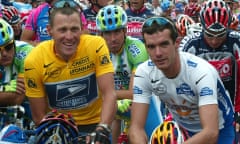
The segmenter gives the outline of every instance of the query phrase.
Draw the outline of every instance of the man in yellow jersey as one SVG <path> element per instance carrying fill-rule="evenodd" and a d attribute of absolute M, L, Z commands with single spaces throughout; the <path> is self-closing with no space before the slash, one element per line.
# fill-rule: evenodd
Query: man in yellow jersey
<path fill-rule="evenodd" d="M 45 41 L 36 46 L 28 56 L 25 61 L 25 76 L 26 94 L 29 99 L 33 120 L 37 126 L 50 109 L 55 109 L 63 113 L 71 113 L 78 127 L 79 131 L 85 133 L 96 132 L 100 135 L 109 135 L 111 131 L 109 127 L 111 124 L 116 111 L 116 96 L 114 88 L 114 82 L 113 75 L 114 69 L 110 57 L 109 51 L 104 39 L 98 36 L 94 36 L 83 34 L 81 32 L 81 22 L 79 12 L 75 9 L 71 8 L 71 1 L 57 1 L 50 11 L 48 32 L 52 36 L 52 40 Z M 102 143 L 106 143 L 104 141 L 98 140 Z"/>

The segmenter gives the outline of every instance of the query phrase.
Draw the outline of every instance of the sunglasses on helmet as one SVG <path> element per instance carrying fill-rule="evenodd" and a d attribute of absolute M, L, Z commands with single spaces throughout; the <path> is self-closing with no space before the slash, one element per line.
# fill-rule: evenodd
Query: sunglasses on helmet
<path fill-rule="evenodd" d="M 50 13 L 55 9 L 68 7 L 72 8 L 76 8 L 80 6 L 74 1 L 72 0 L 58 0 L 54 3 L 53 3 L 52 7 L 50 9 L 49 13 Z"/>
<path fill-rule="evenodd" d="M 177 29 L 175 27 L 174 23 L 172 22 L 168 19 L 164 17 L 152 17 L 150 18 L 149 18 L 143 23 L 142 28 L 144 28 L 151 27 L 153 23 L 155 23 L 159 25 L 159 26 L 163 26 L 169 24 L 170 24 L 172 28 L 173 28 L 176 33 L 177 33 Z"/>
<path fill-rule="evenodd" d="M 167 18 L 161 17 L 152 17 L 148 19 L 144 22 L 142 27 L 151 27 L 153 23 L 157 23 L 159 25 L 164 25 L 169 24 L 173 25 L 173 23 L 169 20 Z"/>
<path fill-rule="evenodd" d="M 60 0 L 56 1 L 53 5 L 53 8 L 60 8 L 69 7 L 73 8 L 78 6 L 78 5 L 75 1 L 71 0 Z"/>

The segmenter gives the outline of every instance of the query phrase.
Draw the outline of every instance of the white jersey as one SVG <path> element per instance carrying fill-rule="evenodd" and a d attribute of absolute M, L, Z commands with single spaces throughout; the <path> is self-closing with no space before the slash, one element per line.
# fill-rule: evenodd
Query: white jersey
<path fill-rule="evenodd" d="M 198 57 L 188 53 L 184 52 L 179 52 L 180 56 L 181 66 L 181 70 L 177 77 L 172 79 L 168 79 L 153 63 L 151 60 L 149 60 L 138 66 L 135 74 L 134 81 L 134 93 L 133 102 L 140 103 L 149 103 L 152 95 L 159 96 L 162 102 L 164 102 L 173 116 L 174 120 L 178 122 L 181 126 L 187 130 L 195 133 L 201 131 L 201 127 L 199 113 L 199 107 L 210 104 L 218 104 L 219 108 L 219 129 L 221 129 L 228 125 L 232 125 L 233 121 L 233 107 L 231 103 L 229 94 L 227 93 L 219 76 L 215 68 L 206 61 Z"/>

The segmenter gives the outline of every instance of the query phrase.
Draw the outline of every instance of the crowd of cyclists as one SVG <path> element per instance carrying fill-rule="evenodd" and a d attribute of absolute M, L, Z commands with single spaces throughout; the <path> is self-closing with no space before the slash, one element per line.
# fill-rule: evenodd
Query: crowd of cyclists
<path fill-rule="evenodd" d="M 169 23 L 174 25 L 170 29 L 176 30 L 177 38 L 173 40 L 179 51 L 190 53 L 208 61 L 217 70 L 225 89 L 229 95 L 234 112 L 234 122 L 235 132 L 234 144 L 240 141 L 238 134 L 240 130 L 240 30 L 240 0 L 101 0 L 2 0 L 0 7 L 0 127 L 0 142 L 31 143 L 54 143 L 54 136 L 58 137 L 60 143 L 77 143 L 81 136 L 86 136 L 86 143 L 94 142 L 101 143 L 122 143 L 118 139 L 126 118 L 131 121 L 131 107 L 133 101 L 134 124 L 131 128 L 131 122 L 129 140 L 133 143 L 139 143 L 140 139 L 144 143 L 151 138 L 151 134 L 138 134 L 145 138 L 136 138 L 133 131 L 137 130 L 141 131 L 138 126 L 144 126 L 147 121 L 142 118 L 148 115 L 137 116 L 140 112 L 144 113 L 146 109 L 139 106 L 143 103 L 149 104 L 146 99 L 140 99 L 139 95 L 148 94 L 152 96 L 159 96 L 155 89 L 151 89 L 151 94 L 146 92 L 146 88 L 157 86 L 154 82 L 148 86 L 148 81 L 141 81 L 141 75 L 148 70 L 147 66 L 137 70 L 138 66 L 159 53 L 151 51 L 155 45 L 145 45 L 150 40 L 143 36 L 143 26 L 153 27 L 155 22 L 160 26 Z M 13 133 L 15 127 L 8 127 L 18 123 L 21 121 L 20 130 L 36 130 L 37 135 L 34 135 L 30 142 L 27 137 L 17 136 L 12 136 L 13 141 L 3 136 Z M 171 102 L 162 100 L 160 96 L 162 109 L 169 109 L 176 121 L 182 121 L 186 116 L 176 116 L 177 110 L 191 108 L 183 104 L 173 107 Z M 219 121 L 230 117 L 232 110 L 229 104 L 225 105 L 220 102 L 221 108 Z M 193 117 L 189 122 L 204 121 L 205 116 L 199 118 Z M 210 99 L 202 99 L 202 103 L 197 105 L 211 104 Z M 165 41 L 156 47 L 166 47 L 169 43 Z M 232 140 L 224 139 L 220 142 L 213 139 L 213 143 L 222 143 Z M 185 124 L 173 123 L 184 128 L 190 128 Z M 153 81 L 154 75 L 150 75 L 145 78 Z M 154 62 L 150 61 L 144 65 L 152 66 Z M 153 32 L 147 30 L 147 34 L 153 35 L 157 30 Z M 147 72 L 155 74 L 157 70 L 153 69 Z M 191 136 L 200 129 L 189 132 Z M 162 84 L 161 90 L 164 91 L 166 85 Z M 217 90 L 220 85 L 215 86 Z M 136 70 L 139 75 L 135 75 Z M 138 113 L 138 109 L 143 110 Z M 224 126 L 223 122 L 219 126 Z M 219 136 L 223 136 L 222 132 Z"/>

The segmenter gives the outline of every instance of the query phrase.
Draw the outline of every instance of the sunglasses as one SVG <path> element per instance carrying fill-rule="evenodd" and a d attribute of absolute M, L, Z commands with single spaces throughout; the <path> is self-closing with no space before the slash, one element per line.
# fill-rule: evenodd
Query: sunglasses
<path fill-rule="evenodd" d="M 142 27 L 151 27 L 153 23 L 157 23 L 158 25 L 162 25 L 171 24 L 173 27 L 173 23 L 169 20 L 167 18 L 161 17 L 152 17 L 148 19 L 144 22 Z"/>
<path fill-rule="evenodd" d="M 15 45 L 15 44 L 13 40 L 8 43 L 2 46 L 0 46 L 0 51 L 4 50 L 9 51 L 16 46 Z"/>
<path fill-rule="evenodd" d="M 53 8 L 60 8 L 69 7 L 73 8 L 78 6 L 78 5 L 75 1 L 71 0 L 60 0 L 56 1 L 53 5 Z"/>
<path fill-rule="evenodd" d="M 209 38 L 222 38 L 226 35 L 226 31 L 224 31 L 218 34 L 213 34 L 207 31 L 204 31 L 205 36 Z"/>
<path fill-rule="evenodd" d="M 169 24 L 170 24 L 173 29 L 175 33 L 177 33 L 177 29 L 175 27 L 174 23 L 172 22 L 168 19 L 164 17 L 152 17 L 150 18 L 149 18 L 143 23 L 142 28 L 144 28 L 151 27 L 153 23 L 157 23 L 159 26 L 163 26 Z"/>
<path fill-rule="evenodd" d="M 80 6 L 74 1 L 72 0 L 58 0 L 54 3 L 53 3 L 52 7 L 50 9 L 49 13 L 50 13 L 55 9 L 68 7 L 72 8 L 76 8 Z"/>

